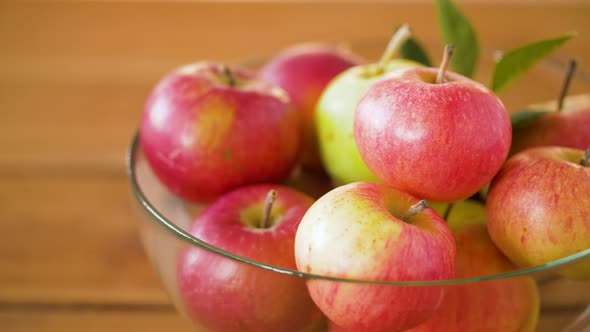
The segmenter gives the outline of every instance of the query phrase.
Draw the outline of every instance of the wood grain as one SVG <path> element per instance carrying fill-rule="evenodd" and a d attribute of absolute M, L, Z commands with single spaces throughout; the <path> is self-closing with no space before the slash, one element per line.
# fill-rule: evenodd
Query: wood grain
<path fill-rule="evenodd" d="M 191 327 L 176 314 L 146 258 L 137 233 L 137 220 L 132 211 L 124 168 L 124 157 L 128 143 L 140 120 L 144 101 L 153 85 L 163 74 L 181 64 L 203 59 L 237 62 L 270 54 L 286 46 L 303 41 L 350 42 L 358 48 L 387 39 L 394 26 L 408 21 L 416 34 L 429 45 L 440 40 L 432 2 L 386 1 L 259 2 L 255 3 L 225 2 L 92 1 L 88 2 L 64 1 L 27 2 L 0 1 L 0 205 L 0 331 L 159 331 L 164 330 L 189 331 Z M 590 68 L 590 3 L 586 1 L 567 2 L 543 1 L 489 2 L 459 1 L 467 16 L 471 18 L 485 44 L 503 49 L 573 30 L 578 31 L 578 37 L 557 53 L 560 58 L 575 54 L 582 68 Z M 552 311 L 543 317 L 541 331 L 554 331 L 579 312 L 590 295 L 579 284 L 553 285 L 544 289 L 545 306 Z M 523 83 L 521 96 L 508 96 L 512 100 L 527 97 L 531 90 Z M 379 52 L 367 51 L 367 57 L 376 58 Z M 550 97 L 532 96 L 544 101 Z M 587 86 L 577 86 L 579 92 Z"/>
<path fill-rule="evenodd" d="M 190 324 L 171 309 L 137 311 L 133 310 L 102 310 L 98 311 L 88 310 L 73 311 L 69 310 L 42 311 L 38 310 L 8 310 L 0 311 L 0 324 L 6 331 L 15 332 L 75 332 L 84 331 L 88 332 L 117 331 L 127 331 L 158 332 L 162 331 L 187 332 L 191 331 L 198 332 L 191 328 Z M 580 312 L 555 312 L 546 314 L 540 318 L 538 332 L 555 332 L 567 327 L 569 323 L 575 320 Z M 575 331 L 586 332 L 583 328 Z"/>
<path fill-rule="evenodd" d="M 0 302 L 21 303 L 100 303 L 153 304 L 169 303 L 168 297 L 162 290 L 146 259 L 138 238 L 135 217 L 132 213 L 126 178 L 119 176 L 57 175 L 27 175 L 23 176 L 0 176 L 0 229 L 3 239 L 0 243 Z"/>
<path fill-rule="evenodd" d="M 1 2 L 0 7 L 0 40 L 4 41 L 0 53 L 0 151 L 0 166 L 9 169 L 21 168 L 64 169 L 75 168 L 108 169 L 122 173 L 122 157 L 131 134 L 140 121 L 144 101 L 151 88 L 163 74 L 181 64 L 202 59 L 213 59 L 233 62 L 272 53 L 290 44 L 309 40 L 333 42 L 370 40 L 386 40 L 396 24 L 411 22 L 416 35 L 428 43 L 440 40 L 433 8 L 429 3 L 289 3 L 207 3 L 176 2 L 170 4 L 155 2 Z M 586 47 L 590 42 L 590 5 L 577 3 L 569 4 L 486 4 L 464 3 L 464 10 L 472 19 L 483 41 L 487 44 L 502 49 L 572 30 L 579 31 L 578 37 L 562 49 L 560 55 L 573 54 L 579 57 L 582 69 L 590 62 L 590 56 Z M 537 97 L 543 101 L 550 96 Z"/>
<path fill-rule="evenodd" d="M 4 331 L 17 332 L 76 332 L 83 331 L 88 332 L 121 331 L 159 332 L 164 331 L 185 332 L 194 331 L 189 324 L 170 308 L 170 310 L 160 311 L 127 311 L 123 310 L 117 311 L 89 311 L 73 312 L 68 310 L 54 312 L 39 311 L 0 311 L 0 322 Z"/>

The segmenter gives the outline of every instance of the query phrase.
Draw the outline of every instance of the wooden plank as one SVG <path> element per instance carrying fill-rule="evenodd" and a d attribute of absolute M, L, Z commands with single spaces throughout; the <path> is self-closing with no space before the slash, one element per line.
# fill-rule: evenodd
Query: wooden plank
<path fill-rule="evenodd" d="M 260 2 L 250 3 L 228 2 L 83 2 L 55 1 L 51 2 L 2 2 L 0 37 L 11 47 L 2 52 L 7 55 L 62 56 L 66 55 L 103 57 L 122 56 L 132 58 L 178 58 L 191 59 L 195 56 L 233 58 L 268 53 L 279 47 L 310 39 L 331 41 L 356 40 L 379 37 L 387 38 L 394 26 L 402 22 L 412 23 L 417 34 L 427 40 L 439 40 L 439 34 L 432 2 L 412 3 L 378 2 L 302 3 Z M 482 39 L 494 45 L 504 46 L 515 41 L 541 37 L 575 29 L 587 31 L 589 23 L 586 19 L 589 8 L 588 3 L 562 3 L 530 4 L 462 3 L 461 6 L 474 23 Z M 571 47 L 581 48 L 590 37 L 580 34 L 580 41 Z M 502 25 L 497 19 L 501 15 Z"/>
<path fill-rule="evenodd" d="M 144 250 L 138 238 L 138 218 L 133 210 L 126 177 L 115 175 L 74 174 L 50 174 L 0 175 L 0 234 L 4 235 L 0 245 L 0 303 L 74 304 L 78 303 L 163 305 L 170 303 L 169 297 L 163 290 L 144 254 Z M 578 309 L 590 303 L 590 290 L 584 282 L 562 281 L 546 282 L 542 288 L 543 308 L 549 310 Z M 159 268 L 173 272 L 174 266 L 175 249 L 166 240 L 156 239 L 159 243 L 152 243 L 149 250 L 160 259 Z M 173 285 L 174 275 L 168 274 L 168 284 Z M 172 207 L 163 213 L 170 217 L 174 212 Z M 175 221 L 184 216 L 176 215 Z M 189 216 L 181 220 L 191 220 Z"/>
<path fill-rule="evenodd" d="M 120 83 L 96 82 L 81 81 L 63 84 L 57 83 L 30 83 L 21 85 L 4 82 L 0 82 L 0 107 L 4 118 L 0 125 L 0 161 L 2 167 L 23 172 L 31 170 L 38 171 L 89 169 L 104 169 L 123 174 L 123 166 L 127 144 L 140 120 L 144 100 L 150 87 L 146 84 L 142 85 L 127 85 Z"/>
<path fill-rule="evenodd" d="M 268 54 L 293 43 L 312 40 L 333 42 L 367 40 L 385 40 L 394 26 L 402 22 L 414 23 L 415 33 L 426 41 L 439 41 L 439 35 L 431 3 L 276 3 L 208 3 L 176 2 L 171 4 L 148 2 L 1 2 L 0 7 L 0 38 L 3 42 L 0 54 L 0 167 L 11 169 L 105 169 L 122 174 L 122 160 L 129 138 L 139 122 L 144 101 L 154 83 L 167 71 L 180 64 L 200 59 L 215 59 L 231 61 Z M 568 4 L 520 5 L 465 3 L 463 7 L 473 21 L 486 44 L 504 48 L 571 30 L 578 30 L 579 35 L 559 53 L 578 55 L 583 69 L 590 64 L 590 55 L 585 49 L 590 42 L 590 5 L 580 3 Z M 551 99 L 557 80 L 553 80 L 542 96 L 531 96 L 530 90 L 519 91 L 508 99 L 525 98 Z M 374 42 L 369 55 L 374 59 L 382 47 Z M 498 17 L 502 17 L 502 24 L 498 24 Z"/>
<path fill-rule="evenodd" d="M 537 332 L 554 332 L 558 331 L 571 332 L 587 332 L 590 327 L 590 317 L 588 317 L 588 313 L 581 309 L 581 310 L 546 312 L 539 317 Z"/>
<path fill-rule="evenodd" d="M 584 307 L 590 305 L 590 282 L 586 281 L 576 281 L 564 279 L 553 279 L 552 281 L 543 283 L 540 287 L 540 293 L 542 300 L 544 309 L 551 310 L 567 308 L 575 308 L 579 309 Z"/>
<path fill-rule="evenodd" d="M 4 330 L 14 332 L 73 332 L 84 331 L 88 332 L 101 331 L 137 331 L 148 332 L 173 331 L 177 332 L 192 331 L 190 323 L 172 310 L 124 310 L 114 311 L 106 310 L 96 311 L 90 310 L 70 311 L 52 310 L 46 311 L 13 309 L 13 310 L 0 310 L 0 325 Z M 576 320 L 580 312 L 554 312 L 544 314 L 540 319 L 537 332 L 550 332 L 561 331 Z M 583 329 L 585 325 L 581 325 L 576 329 L 568 331 L 588 331 Z"/>
<path fill-rule="evenodd" d="M 3 239 L 0 243 L 0 302 L 21 303 L 84 303 L 169 304 L 169 300 L 147 261 L 138 237 L 136 218 L 132 211 L 126 178 L 119 176 L 42 175 L 0 176 L 0 233 Z"/>
<path fill-rule="evenodd" d="M 164 331 L 185 332 L 194 331 L 188 322 L 172 310 L 158 311 L 136 311 L 132 310 L 110 311 L 90 311 L 77 312 L 65 311 L 0 311 L 0 325 L 3 331 L 18 332 L 80 332 L 126 331 L 159 332 Z"/>

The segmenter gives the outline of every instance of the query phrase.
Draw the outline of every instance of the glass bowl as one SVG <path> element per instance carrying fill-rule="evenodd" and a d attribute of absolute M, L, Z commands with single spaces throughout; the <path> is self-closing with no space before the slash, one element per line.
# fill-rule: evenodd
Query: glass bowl
<path fill-rule="evenodd" d="M 590 331 L 590 281 L 567 280 L 558 273 L 565 267 L 590 259 L 590 248 L 576 254 L 540 266 L 469 278 L 439 281 L 409 282 L 358 280 L 342 279 L 310 274 L 269 265 L 238 256 L 211 245 L 187 233 L 193 220 L 205 207 L 184 201 L 171 194 L 154 175 L 142 153 L 138 133 L 132 139 L 128 152 L 128 173 L 134 206 L 137 212 L 142 242 L 153 266 L 179 312 L 192 321 L 196 331 L 218 332 L 235 331 L 319 331 L 338 331 L 337 327 L 328 327 L 330 323 L 316 312 L 302 305 L 289 303 L 289 298 L 294 294 L 269 287 L 256 289 L 233 289 L 235 275 L 228 271 L 247 271 L 272 284 L 279 282 L 289 283 L 301 291 L 305 283 L 330 283 L 335 287 L 357 287 L 363 291 L 358 294 L 386 293 L 396 289 L 405 296 L 425 291 L 442 292 L 460 297 L 484 289 L 485 296 L 479 299 L 490 315 L 470 317 L 467 308 L 453 308 L 449 302 L 442 302 L 450 308 L 445 314 L 449 319 L 477 320 L 473 331 L 492 331 L 485 329 L 485 319 L 501 312 L 509 327 L 516 318 L 510 314 L 519 311 L 519 304 L 526 303 L 533 309 L 515 331 L 535 331 L 529 326 L 538 320 L 536 331 Z M 539 64 L 499 95 L 511 113 L 528 105 L 556 98 L 563 80 L 565 59 L 552 58 Z M 213 273 L 221 286 L 198 291 L 187 304 L 183 299 L 177 281 L 179 256 L 188 249 L 205 257 L 195 273 Z M 350 43 L 355 52 L 369 59 L 378 60 L 386 41 L 376 40 Z M 481 53 L 476 79 L 485 83 L 489 82 L 495 49 L 484 49 Z M 570 95 L 590 91 L 590 76 L 578 70 L 570 88 Z M 437 42 L 426 42 L 432 62 L 438 61 L 442 48 Z M 307 182 L 326 182 L 327 179 L 308 173 Z M 410 331 L 452 331 L 441 325 L 433 329 L 418 329 Z M 263 62 L 262 58 L 240 63 L 253 67 Z M 523 292 L 525 285 L 538 288 L 538 299 L 534 292 Z M 266 322 L 266 328 L 254 327 L 261 322 Z M 249 303 L 246 308 L 239 306 L 240 301 Z M 460 331 L 470 331 L 469 326 Z"/>

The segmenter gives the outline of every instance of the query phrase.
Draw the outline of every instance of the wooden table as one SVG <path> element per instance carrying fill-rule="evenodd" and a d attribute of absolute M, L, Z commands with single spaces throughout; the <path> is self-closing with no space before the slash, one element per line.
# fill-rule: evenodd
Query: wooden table
<path fill-rule="evenodd" d="M 310 40 L 333 42 L 381 38 L 386 39 L 395 25 L 408 21 L 423 40 L 439 40 L 434 12 L 430 2 L 390 1 L 303 2 L 213 3 L 138 1 L 78 2 L 19 2 L 1 1 L 0 6 L 0 243 L 0 331 L 190 331 L 189 324 L 180 319 L 147 262 L 138 237 L 129 197 L 129 188 L 124 171 L 124 153 L 140 118 L 144 101 L 154 83 L 167 71 L 180 64 L 204 58 L 228 61 L 271 53 L 289 44 Z M 471 1 L 461 5 L 477 27 L 481 39 L 505 49 L 530 41 L 576 29 L 578 37 L 557 53 L 577 55 L 582 67 L 590 68 L 590 2 L 524 1 L 515 4 Z M 558 321 L 570 314 L 566 305 L 547 322 L 545 330 L 550 331 L 550 320 Z"/>

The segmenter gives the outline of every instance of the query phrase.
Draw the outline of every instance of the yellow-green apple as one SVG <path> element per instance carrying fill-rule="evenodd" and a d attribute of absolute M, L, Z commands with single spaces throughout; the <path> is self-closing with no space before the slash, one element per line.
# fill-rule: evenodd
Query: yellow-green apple
<path fill-rule="evenodd" d="M 180 253 L 177 278 L 181 296 L 188 315 L 193 321 L 210 331 L 221 332 L 265 332 L 284 331 L 295 332 L 308 331 L 316 325 L 322 325 L 323 316 L 308 294 L 304 279 L 275 272 L 235 261 L 196 247 L 190 247 Z M 252 185 L 239 188 L 220 197 L 199 215 L 190 229 L 192 235 L 212 245 L 248 259 L 289 269 L 296 269 L 294 254 L 295 231 L 305 212 L 313 202 L 310 197 L 286 187 L 274 185 Z"/>
<path fill-rule="evenodd" d="M 254 72 L 235 67 L 231 69 L 221 64 L 206 61 L 182 67 L 170 73 L 160 81 L 151 94 L 146 104 L 140 131 L 142 148 L 149 163 L 160 180 L 174 193 L 188 200 L 199 202 L 210 201 L 227 191 L 242 185 L 265 182 L 279 182 L 285 180 L 295 163 L 300 137 L 298 130 L 298 115 L 284 90 L 257 78 Z"/>
<path fill-rule="evenodd" d="M 440 68 L 410 68 L 392 72 L 370 86 L 359 102 L 355 113 L 354 126 L 354 135 L 361 156 L 370 170 L 382 181 L 416 196 L 435 202 L 448 202 L 464 199 L 475 193 L 491 180 L 504 162 L 509 150 L 511 139 L 511 126 L 508 114 L 503 104 L 496 95 L 482 84 L 455 73 L 445 71 L 451 48 L 446 47 L 445 56 Z"/>
<path fill-rule="evenodd" d="M 317 200 L 305 214 L 296 233 L 295 252 L 297 267 L 300 271 L 325 276 L 375 281 L 413 281 L 450 279 L 454 276 L 455 244 L 451 232 L 439 215 L 415 197 L 381 183 L 357 182 L 337 187 Z M 427 320 L 438 306 L 444 293 L 441 287 L 403 287 L 362 283 L 354 283 L 312 279 L 308 281 L 307 286 L 313 300 L 327 317 L 338 325 L 356 332 L 396 332 L 415 326 Z"/>
<path fill-rule="evenodd" d="M 557 101 L 528 106 L 533 117 L 514 125 L 513 130 L 513 137 L 510 155 L 513 155 L 525 149 L 540 146 L 561 146 L 579 149 L 586 149 L 590 144 L 590 94 L 584 94 L 570 97 L 566 97 L 568 89 L 576 67 L 576 61 L 572 59 L 568 64 L 567 73 Z"/>
<path fill-rule="evenodd" d="M 484 225 L 486 224 L 486 208 L 484 204 L 478 201 L 470 199 L 449 203 L 431 203 L 430 205 L 438 214 L 442 216 L 451 230 L 455 230 L 460 229 L 466 226 L 475 224 Z"/>
<path fill-rule="evenodd" d="M 314 117 L 316 103 L 326 85 L 337 75 L 346 69 L 364 62 L 360 57 L 342 48 L 316 43 L 306 43 L 292 46 L 282 51 L 261 68 L 259 73 L 260 77 L 281 87 L 288 92 L 301 118 L 300 126 L 302 141 L 299 158 L 300 162 L 306 167 L 318 169 L 322 168 L 318 150 Z"/>
<path fill-rule="evenodd" d="M 492 182 L 487 200 L 487 224 L 490 235 L 495 244 L 515 263 L 523 267 L 534 266 L 547 263 L 590 248 L 590 166 L 588 160 L 590 149 L 584 154 L 583 150 L 561 147 L 539 147 L 526 150 L 510 158 Z M 577 279 L 590 279 L 590 261 L 587 260 L 563 271 L 566 276 Z"/>
<path fill-rule="evenodd" d="M 430 320 L 406 332 L 463 332 L 467 331 L 490 332 L 535 332 L 539 314 L 539 295 L 535 280 L 530 277 L 518 277 L 448 286 L 441 305 Z M 464 226 L 453 230 L 457 246 L 456 273 L 456 278 L 471 278 L 503 273 L 514 270 L 518 268 L 504 256 L 491 240 L 487 232 L 485 225 L 466 222 Z"/>
<path fill-rule="evenodd" d="M 408 27 L 404 25 L 396 31 L 379 62 L 375 63 L 356 66 L 348 69 L 332 80 L 325 89 L 317 104 L 315 116 L 317 134 L 321 157 L 326 170 L 334 182 L 340 185 L 358 181 L 378 181 L 377 177 L 369 170 L 361 158 L 353 134 L 353 122 L 355 108 L 362 95 L 371 84 L 387 73 L 403 68 L 422 66 L 414 61 L 399 59 L 391 59 L 396 55 L 403 44 L 411 35 Z"/>

